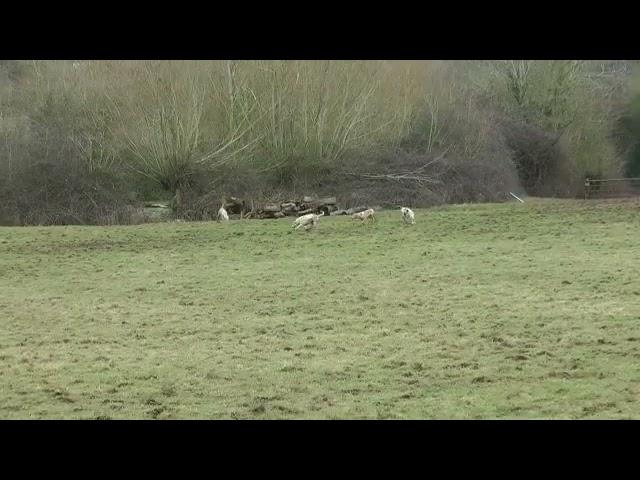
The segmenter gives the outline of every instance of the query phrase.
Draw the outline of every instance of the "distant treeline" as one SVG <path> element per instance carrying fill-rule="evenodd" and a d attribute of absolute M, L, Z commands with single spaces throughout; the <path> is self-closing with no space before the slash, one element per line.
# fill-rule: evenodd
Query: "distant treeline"
<path fill-rule="evenodd" d="M 0 224 L 125 223 L 140 221 L 136 207 L 143 200 L 173 198 L 178 190 L 185 202 L 208 196 L 216 199 L 229 195 L 265 199 L 303 194 L 336 195 L 344 206 L 357 203 L 429 205 L 446 202 L 505 200 L 509 190 L 544 196 L 574 196 L 580 193 L 584 178 L 640 174 L 640 88 L 635 75 L 636 62 L 628 61 L 0 61 Z"/>

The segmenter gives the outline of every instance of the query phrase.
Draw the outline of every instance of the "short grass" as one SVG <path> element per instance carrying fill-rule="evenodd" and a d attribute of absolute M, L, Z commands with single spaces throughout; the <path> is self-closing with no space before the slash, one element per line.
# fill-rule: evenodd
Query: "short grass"
<path fill-rule="evenodd" d="M 376 225 L 361 225 L 346 217 L 322 218 L 318 230 L 291 232 L 291 220 L 173 223 L 118 227 L 0 228 L 0 418 L 192 418 L 196 419 L 299 418 L 640 418 L 640 204 L 636 202 L 531 201 L 524 204 L 473 205 L 417 210 L 415 227 L 402 225 L 399 212 L 381 212 Z"/>

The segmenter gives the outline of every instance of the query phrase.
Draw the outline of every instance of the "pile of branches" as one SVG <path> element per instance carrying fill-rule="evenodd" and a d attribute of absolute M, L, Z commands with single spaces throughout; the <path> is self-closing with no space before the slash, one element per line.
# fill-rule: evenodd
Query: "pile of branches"
<path fill-rule="evenodd" d="M 287 216 L 299 216 L 310 213 L 319 213 L 324 212 L 325 215 L 329 215 L 338 210 L 336 203 L 336 197 L 315 198 L 306 196 L 299 200 L 289 200 L 281 202 L 270 202 L 253 209 L 244 215 L 244 218 L 281 218 Z"/>

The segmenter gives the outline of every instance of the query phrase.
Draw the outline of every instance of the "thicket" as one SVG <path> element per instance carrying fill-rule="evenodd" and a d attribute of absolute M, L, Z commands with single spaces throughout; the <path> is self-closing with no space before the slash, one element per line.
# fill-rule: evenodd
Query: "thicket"
<path fill-rule="evenodd" d="M 511 190 L 535 195 L 578 196 L 585 176 L 602 177 L 635 172 L 639 167 L 640 95 L 634 92 L 632 62 L 556 61 L 0 61 L 0 222 L 7 224 L 128 223 L 145 221 L 140 208 L 141 201 L 175 198 L 184 203 L 211 199 L 211 209 L 226 194 L 259 200 L 307 194 L 336 195 L 345 206 L 357 203 L 423 206 L 446 202 L 503 201 Z"/>

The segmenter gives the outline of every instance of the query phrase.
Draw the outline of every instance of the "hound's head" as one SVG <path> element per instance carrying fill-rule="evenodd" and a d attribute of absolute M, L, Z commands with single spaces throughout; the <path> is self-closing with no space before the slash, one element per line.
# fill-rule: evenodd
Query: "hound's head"
<path fill-rule="evenodd" d="M 403 214 L 404 214 L 409 210 L 405 207 L 401 207 L 401 209 L 400 209 Z"/>

